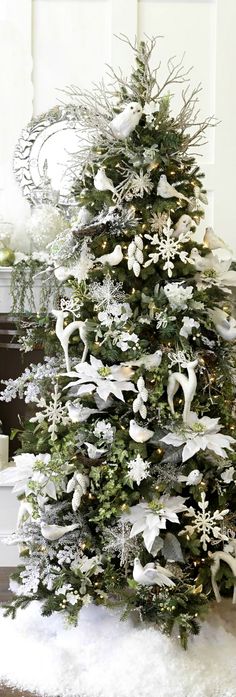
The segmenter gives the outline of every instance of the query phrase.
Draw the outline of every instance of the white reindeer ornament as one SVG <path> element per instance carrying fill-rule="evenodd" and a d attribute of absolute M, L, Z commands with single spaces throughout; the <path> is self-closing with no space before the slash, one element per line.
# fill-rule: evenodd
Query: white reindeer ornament
<path fill-rule="evenodd" d="M 236 577 L 236 559 L 230 554 L 224 551 L 219 550 L 213 553 L 208 552 L 208 556 L 212 559 L 211 572 L 211 578 L 212 586 L 215 596 L 217 603 L 221 603 L 221 597 L 216 580 L 216 576 L 220 567 L 220 562 L 222 561 L 227 564 L 230 568 L 234 577 Z M 234 589 L 233 594 L 232 603 L 236 605 L 236 585 L 234 585 Z"/>
<path fill-rule="evenodd" d="M 195 361 L 183 363 L 183 367 L 187 369 L 188 376 L 182 373 L 178 372 L 172 373 L 170 371 L 167 387 L 167 391 L 168 403 L 170 407 L 172 414 L 175 414 L 173 399 L 180 386 L 181 386 L 184 394 L 184 402 L 183 419 L 184 423 L 188 423 L 189 413 L 190 415 L 191 404 L 195 394 L 197 386 L 197 380 L 195 372 L 195 368 L 197 367 L 198 361 L 194 360 Z"/>
<path fill-rule="evenodd" d="M 81 363 L 85 362 L 87 356 L 88 350 L 87 336 L 88 334 L 88 325 L 86 321 L 81 321 L 79 320 L 73 321 L 64 327 L 64 320 L 68 315 L 68 313 L 62 310 L 52 310 L 52 314 L 56 317 L 56 325 L 55 329 L 56 335 L 60 342 L 64 352 L 66 365 L 66 369 L 69 374 L 71 368 L 69 356 L 69 341 L 71 336 L 74 332 L 78 330 L 81 340 L 84 345 L 84 349 L 81 361 Z"/>

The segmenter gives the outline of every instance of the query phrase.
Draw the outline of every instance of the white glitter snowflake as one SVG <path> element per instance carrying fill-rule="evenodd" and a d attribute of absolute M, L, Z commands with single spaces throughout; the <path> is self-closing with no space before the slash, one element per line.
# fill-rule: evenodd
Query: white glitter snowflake
<path fill-rule="evenodd" d="M 110 274 L 108 273 L 102 283 L 97 282 L 90 285 L 89 297 L 96 303 L 97 308 L 102 308 L 109 309 L 110 306 L 123 300 L 125 296 L 123 289 L 122 291 L 123 285 L 121 282 L 117 283 L 112 280 Z"/>
<path fill-rule="evenodd" d="M 163 228 L 166 224 L 168 219 L 168 217 L 166 213 L 162 213 L 158 212 L 160 213 L 153 213 L 150 220 L 151 226 L 151 231 L 156 232 L 162 232 Z"/>
<path fill-rule="evenodd" d="M 130 538 L 131 527 L 130 523 L 122 520 L 119 520 L 115 526 L 108 528 L 104 529 L 104 535 L 105 543 L 103 549 L 107 552 L 111 554 L 116 554 L 120 559 L 120 566 L 128 566 L 129 561 L 133 561 L 137 550 L 137 547 L 134 540 Z"/>
<path fill-rule="evenodd" d="M 72 275 L 76 278 L 78 283 L 80 283 L 88 278 L 89 272 L 92 269 L 95 257 L 91 252 L 86 239 L 85 239 L 82 244 L 79 258 L 74 260 L 76 261 L 71 266 Z"/>
<path fill-rule="evenodd" d="M 141 454 L 138 454 L 135 459 L 129 461 L 128 466 L 129 474 L 129 478 L 133 481 L 139 485 L 137 486 L 139 486 L 142 480 L 146 479 L 149 475 L 149 462 L 144 460 L 143 459 L 140 455 Z"/>
<path fill-rule="evenodd" d="M 145 193 L 150 193 L 154 186 L 150 176 L 148 173 L 144 173 L 142 168 L 138 173 L 134 173 L 130 181 L 129 187 L 129 191 L 127 193 L 125 197 L 126 199 L 128 196 L 128 200 L 133 196 L 143 198 Z"/>
<path fill-rule="evenodd" d="M 27 563 L 25 567 L 21 572 L 20 575 L 22 582 L 25 595 L 32 595 L 36 593 L 41 579 L 41 566 L 39 562 L 32 560 Z"/>
<path fill-rule="evenodd" d="M 35 416 L 30 419 L 30 422 L 35 423 L 41 423 L 44 421 L 48 422 L 48 431 L 51 435 L 51 440 L 54 441 L 57 439 L 58 426 L 61 424 L 65 426 L 70 423 L 70 419 L 67 412 L 67 407 L 60 402 L 61 394 L 58 390 L 58 385 L 56 384 L 54 388 L 54 392 L 51 396 L 52 398 L 48 404 L 43 396 L 37 401 L 37 405 L 40 410 L 36 412 Z"/>
<path fill-rule="evenodd" d="M 201 494 L 201 500 L 198 504 L 200 511 L 196 510 L 192 507 L 188 508 L 187 516 L 193 519 L 192 525 L 185 525 L 185 530 L 190 537 L 196 532 L 201 534 L 200 539 L 204 551 L 207 551 L 207 545 L 211 542 L 211 538 L 220 542 L 221 540 L 228 541 L 228 537 L 223 533 L 222 528 L 218 523 L 224 520 L 224 516 L 229 512 L 227 508 L 222 511 L 217 510 L 212 513 L 207 510 L 209 503 L 206 499 L 206 495 L 204 491 Z M 184 534 L 183 530 L 180 534 Z"/>
<path fill-rule="evenodd" d="M 182 245 L 190 239 L 190 232 L 181 233 L 177 240 L 173 235 L 174 230 L 171 227 L 171 219 L 169 218 L 166 225 L 164 227 L 162 233 L 157 233 L 152 236 L 145 233 L 145 237 L 149 240 L 151 245 L 156 246 L 156 252 L 149 254 L 149 259 L 145 262 L 144 267 L 149 267 L 152 263 L 157 264 L 160 258 L 165 262 L 163 268 L 168 273 L 168 277 L 172 276 L 174 267 L 173 258 L 178 257 L 185 264 L 189 260 L 188 252 L 182 249 Z"/>

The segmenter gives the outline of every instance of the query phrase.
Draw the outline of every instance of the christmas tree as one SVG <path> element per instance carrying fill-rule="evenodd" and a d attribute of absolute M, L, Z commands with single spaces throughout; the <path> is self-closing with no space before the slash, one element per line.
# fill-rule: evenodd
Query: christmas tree
<path fill-rule="evenodd" d="M 200 120 L 198 110 L 198 88 L 191 91 L 183 64 L 170 60 L 163 85 L 158 82 L 159 71 L 149 68 L 155 40 L 134 46 L 135 66 L 128 80 L 114 73 L 111 86 L 99 85 L 91 95 L 74 87 L 67 90 L 65 112 L 79 121 L 87 142 L 69 164 L 74 176 L 73 193 L 77 205 L 68 208 L 66 224 L 49 246 L 49 270 L 60 282 L 58 305 L 50 315 L 33 318 L 22 346 L 29 348 L 40 341 L 47 351 L 43 363 L 26 370 L 20 378 L 7 384 L 1 398 L 8 401 L 18 394 L 35 407 L 34 413 L 20 434 L 22 446 L 13 466 L 0 475 L 0 481 L 13 481 L 20 500 L 19 525 L 12 539 L 20 545 L 23 565 L 15 572 L 15 596 L 6 612 L 13 614 L 37 598 L 44 616 L 59 611 L 66 614 L 69 622 L 76 623 L 81 608 L 90 603 L 122 608 L 125 617 L 137 610 L 140 618 L 170 634 L 177 626 L 180 643 L 186 648 L 188 635 L 199 631 L 199 622 L 214 598 L 234 595 L 236 571 L 234 435 L 235 381 L 235 354 L 236 322 L 232 316 L 232 286 L 236 285 L 236 273 L 232 268 L 232 254 L 223 241 L 208 227 L 201 245 L 193 238 L 207 200 L 202 174 L 195 158 L 196 149 L 204 142 L 206 129 L 214 124 L 214 118 Z M 179 113 L 173 115 L 170 90 L 178 84 L 183 97 Z"/>

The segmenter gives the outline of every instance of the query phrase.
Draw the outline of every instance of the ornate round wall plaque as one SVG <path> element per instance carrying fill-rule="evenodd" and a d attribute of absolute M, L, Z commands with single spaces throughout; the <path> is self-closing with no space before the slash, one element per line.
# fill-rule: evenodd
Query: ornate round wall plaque
<path fill-rule="evenodd" d="M 66 107 L 62 106 L 55 107 L 45 114 L 33 119 L 22 132 L 16 147 L 14 158 L 14 170 L 16 178 L 20 185 L 24 196 L 32 203 L 40 203 L 48 201 L 64 206 L 73 206 L 73 197 L 71 192 L 74 176 L 72 172 L 72 157 L 83 145 L 83 132 L 76 116 L 76 108 L 70 105 Z"/>

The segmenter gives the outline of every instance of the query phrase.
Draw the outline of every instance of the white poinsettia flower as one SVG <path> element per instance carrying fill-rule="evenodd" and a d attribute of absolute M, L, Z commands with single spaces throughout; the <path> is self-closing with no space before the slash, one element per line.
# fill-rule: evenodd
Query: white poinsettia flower
<path fill-rule="evenodd" d="M 29 453 L 24 453 L 15 456 L 13 458 L 15 465 L 0 472 L 0 485 L 5 484 L 12 486 L 13 484 L 13 493 L 20 495 L 29 493 L 28 484 L 31 481 L 35 481 L 42 485 L 43 493 L 51 497 L 56 499 L 56 491 L 54 483 L 49 481 L 48 477 L 37 469 L 34 469 L 36 465 L 41 462 L 47 465 L 50 461 L 51 457 L 50 454 L 40 454 L 36 455 Z"/>
<path fill-rule="evenodd" d="M 73 387 L 73 388 L 77 387 L 76 394 L 79 395 L 96 392 L 100 398 L 106 402 L 110 394 L 112 394 L 120 400 L 124 402 L 123 391 L 131 391 L 136 392 L 136 389 L 133 383 L 128 380 L 133 374 L 131 367 L 118 365 L 108 366 L 103 364 L 102 361 L 90 355 L 90 363 L 86 362 L 78 364 L 75 368 L 75 370 L 68 373 L 70 377 L 76 378 L 76 380 L 68 384 L 68 388 Z"/>
<path fill-rule="evenodd" d="M 179 523 L 178 513 L 186 510 L 185 500 L 182 496 L 169 497 L 163 494 L 157 501 L 148 503 L 146 500 L 130 508 L 129 512 L 121 517 L 132 524 L 132 528 L 130 534 L 130 538 L 142 533 L 143 538 L 146 549 L 151 552 L 155 542 L 156 538 L 158 538 L 161 530 L 166 529 L 167 520 L 173 523 Z"/>
<path fill-rule="evenodd" d="M 181 430 L 174 432 L 168 434 L 161 439 L 162 442 L 177 447 L 184 445 L 182 456 L 182 461 L 184 462 L 195 455 L 199 450 L 211 450 L 221 457 L 227 458 L 227 454 L 225 449 L 232 450 L 231 445 L 236 442 L 233 437 L 219 433 L 222 427 L 219 423 L 219 418 L 212 418 L 205 416 L 199 419 L 195 412 L 190 412 L 187 423 L 182 426 Z"/>
<path fill-rule="evenodd" d="M 191 252 L 190 259 L 195 266 L 197 271 L 200 272 L 196 275 L 197 287 L 200 291 L 210 287 L 215 286 L 228 293 L 232 292 L 229 287 L 236 286 L 236 271 L 230 270 L 232 259 L 231 257 L 226 258 L 222 258 L 217 255 L 217 249 L 214 254 L 213 251 L 202 258 L 198 251 L 195 247 Z"/>

